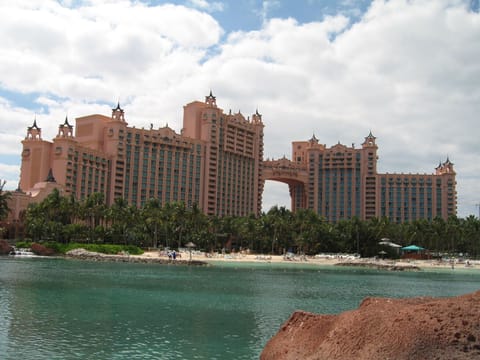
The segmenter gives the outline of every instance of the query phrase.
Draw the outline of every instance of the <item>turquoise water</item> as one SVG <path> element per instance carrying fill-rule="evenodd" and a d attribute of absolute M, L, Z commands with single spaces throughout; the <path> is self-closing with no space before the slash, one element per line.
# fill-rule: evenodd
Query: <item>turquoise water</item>
<path fill-rule="evenodd" d="M 472 292 L 480 288 L 480 270 L 465 271 L 461 269 L 414 272 L 385 272 L 373 270 L 274 264 L 218 264 L 208 267 L 197 267 L 145 264 L 103 263 L 86 262 L 58 259 L 22 259 L 0 258 L 0 359 L 257 359 L 265 344 L 292 312 L 298 309 L 320 313 L 336 313 L 357 307 L 363 298 L 370 296 L 405 297 L 412 296 L 449 296 Z"/>

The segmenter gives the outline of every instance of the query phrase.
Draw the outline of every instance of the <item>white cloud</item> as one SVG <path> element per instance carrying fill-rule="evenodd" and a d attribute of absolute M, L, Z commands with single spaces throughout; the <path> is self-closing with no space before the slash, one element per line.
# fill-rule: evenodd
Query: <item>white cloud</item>
<path fill-rule="evenodd" d="M 210 12 L 223 11 L 224 9 L 224 5 L 222 2 L 218 2 L 212 1 L 210 2 L 206 0 L 188 0 L 188 4 L 193 7 Z"/>
<path fill-rule="evenodd" d="M 2 174 L 1 181 L 6 181 L 5 185 L 3 189 L 4 190 L 14 190 L 18 188 L 20 168 L 19 165 L 11 165 L 1 164 L 0 162 L 0 173 Z"/>
<path fill-rule="evenodd" d="M 467 11 L 464 1 L 440 1 L 406 0 L 375 1 L 357 24 L 342 15 L 326 17 L 322 21 L 302 24 L 293 19 L 265 19 L 262 28 L 256 31 L 231 33 L 223 40 L 221 27 L 209 13 L 174 5 L 147 6 L 137 2 L 92 1 L 74 9 L 54 1 L 0 4 L 0 83 L 3 88 L 28 93 L 39 93 L 37 118 L 46 139 L 52 138 L 67 112 L 70 118 L 96 112 L 109 114 L 110 108 L 102 104 L 120 99 L 129 123 L 138 127 L 161 126 L 167 123 L 179 132 L 181 125 L 183 104 L 204 96 L 212 88 L 220 107 L 250 115 L 258 107 L 265 121 L 265 157 L 291 156 L 291 141 L 309 139 L 313 132 L 325 145 L 361 143 L 370 130 L 376 135 L 379 146 L 379 171 L 432 173 L 438 162 L 449 155 L 458 172 L 459 216 L 474 213 L 479 191 L 480 150 L 478 146 L 480 90 L 480 14 Z M 23 136 L 34 115 L 31 111 L 0 101 L 0 133 L 8 145 L 0 147 L 0 154 L 20 153 L 21 144 L 15 142 Z M 285 186 L 276 184 L 264 194 L 266 204 L 290 204 Z M 198 10 L 214 2 L 196 1 Z M 278 200 L 278 191 L 284 192 L 284 199 Z M 264 2 L 267 10 L 272 3 Z"/>

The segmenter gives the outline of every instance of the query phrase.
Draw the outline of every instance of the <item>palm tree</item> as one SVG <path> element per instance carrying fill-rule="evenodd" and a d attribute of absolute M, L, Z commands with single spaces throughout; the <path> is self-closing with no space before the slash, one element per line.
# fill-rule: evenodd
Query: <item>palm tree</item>
<path fill-rule="evenodd" d="M 115 243 L 122 243 L 126 245 L 136 238 L 134 231 L 138 220 L 138 211 L 136 207 L 128 205 L 127 201 L 122 198 L 117 198 L 112 206 L 108 209 L 107 216 L 111 223 L 110 231 L 112 235 L 112 238 Z"/>
<path fill-rule="evenodd" d="M 274 230 L 274 235 L 272 239 L 272 253 L 278 253 L 280 249 L 287 250 L 293 246 L 294 244 L 292 240 L 293 232 L 293 219 L 292 212 L 284 207 L 273 206 L 267 213 L 267 217 L 270 217 L 269 221 L 272 225 Z"/>
<path fill-rule="evenodd" d="M 10 211 L 9 207 L 8 206 L 8 201 L 11 197 L 11 193 L 10 192 L 6 192 L 3 190 L 6 183 L 6 181 L 5 180 L 1 181 L 0 179 L 0 221 L 5 219 L 8 215 Z"/>
<path fill-rule="evenodd" d="M 311 209 L 300 209 L 295 213 L 293 218 L 294 222 L 295 243 L 299 252 L 309 254 L 315 252 L 322 233 L 321 229 L 322 221 L 320 217 Z"/>
<path fill-rule="evenodd" d="M 79 213 L 89 226 L 89 234 L 88 241 L 92 241 L 96 240 L 95 232 L 102 231 L 96 228 L 99 226 L 103 226 L 104 220 L 106 216 L 107 208 L 105 203 L 105 199 L 104 194 L 100 193 L 93 193 L 88 196 L 80 207 Z"/>
<path fill-rule="evenodd" d="M 184 242 L 190 241 L 196 244 L 196 245 L 200 245 L 208 239 L 206 237 L 208 233 L 209 222 L 207 217 L 201 210 L 195 202 L 192 207 L 187 210 L 187 222 L 186 226 L 187 230 L 187 237 Z"/>
<path fill-rule="evenodd" d="M 150 199 L 143 207 L 141 210 L 141 217 L 143 221 L 148 234 L 152 240 L 152 247 L 157 249 L 158 245 L 158 240 L 159 230 L 161 226 L 162 222 L 161 214 L 162 210 L 160 202 L 158 199 Z"/>
<path fill-rule="evenodd" d="M 479 257 L 480 251 L 480 219 L 479 219 L 472 215 L 469 215 L 462 223 L 463 231 L 463 235 L 465 240 L 467 252 L 471 254 L 475 258 Z"/>

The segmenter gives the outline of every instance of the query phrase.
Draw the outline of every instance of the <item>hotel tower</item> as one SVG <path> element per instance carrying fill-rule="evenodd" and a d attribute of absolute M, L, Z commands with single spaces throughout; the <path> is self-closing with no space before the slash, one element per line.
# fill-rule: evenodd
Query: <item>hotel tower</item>
<path fill-rule="evenodd" d="M 18 219 L 20 211 L 31 201 L 40 201 L 56 186 L 66 195 L 71 194 L 80 200 L 93 193 L 103 193 L 108 206 L 118 198 L 123 198 L 130 204 L 141 206 L 150 199 L 159 199 L 161 204 L 176 201 L 184 202 L 188 208 L 196 204 L 205 214 L 221 216 L 242 216 L 261 213 L 263 188 L 266 179 L 288 184 L 291 200 L 291 210 L 311 209 L 331 222 L 357 217 L 362 220 L 386 217 L 397 223 L 422 219 L 433 220 L 436 216 L 445 219 L 456 214 L 457 206 L 455 171 L 449 159 L 440 163 L 433 174 L 382 174 L 377 172 L 378 148 L 375 137 L 370 132 L 360 147 L 337 144 L 329 148 L 314 136 L 309 141 L 292 141 L 292 159 L 263 160 L 263 121 L 258 111 L 246 118 L 239 112 L 226 114 L 217 106 L 215 96 L 210 92 L 204 102 L 194 101 L 184 106 L 183 127 L 179 135 L 169 127 L 142 129 L 128 126 L 123 109 L 118 104 L 110 116 L 92 115 L 77 118 L 75 129 L 65 118 L 52 142 L 44 140 L 36 121 L 28 129 L 23 144 L 20 185 L 12 198 L 13 219 Z"/>
<path fill-rule="evenodd" d="M 215 96 L 210 92 L 203 102 L 195 101 L 184 106 L 183 128 L 180 135 L 167 126 L 159 129 L 139 129 L 128 126 L 124 111 L 119 104 L 113 109 L 110 117 L 98 114 L 77 118 L 75 128 L 66 120 L 59 126 L 57 135 L 51 142 L 42 139 L 41 129 L 35 121 L 27 130 L 27 136 L 22 142 L 23 146 L 20 183 L 19 190 L 28 195 L 35 195 L 49 183 L 57 183 L 65 195 L 72 194 L 80 200 L 93 193 L 103 193 L 107 204 L 112 204 L 116 198 L 123 198 L 130 204 L 141 206 L 149 199 L 156 198 L 163 204 L 180 200 L 189 208 L 195 203 L 208 215 L 228 215 L 243 216 L 260 213 L 263 184 L 261 176 L 261 167 L 263 156 L 263 129 L 262 116 L 257 112 L 247 119 L 239 112 L 226 114 L 217 106 Z"/>
<path fill-rule="evenodd" d="M 370 132 L 360 147 L 349 147 L 339 143 L 331 147 L 321 144 L 314 135 L 309 141 L 292 141 L 292 159 L 266 160 L 263 164 L 263 174 L 265 178 L 289 184 L 292 211 L 302 208 L 311 209 L 331 222 L 357 217 L 362 220 L 387 217 L 393 222 L 399 223 L 422 219 L 433 220 L 436 216 L 445 219 L 457 213 L 456 174 L 449 159 L 438 165 L 433 174 L 406 174 L 390 173 L 382 174 L 377 172 L 378 148 L 375 137 Z"/>

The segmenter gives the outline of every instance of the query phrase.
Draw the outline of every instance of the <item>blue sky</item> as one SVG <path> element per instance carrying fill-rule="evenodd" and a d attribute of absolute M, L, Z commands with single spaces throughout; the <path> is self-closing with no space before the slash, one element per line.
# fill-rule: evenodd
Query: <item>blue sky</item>
<path fill-rule="evenodd" d="M 480 203 L 480 155 L 478 115 L 480 110 L 480 19 L 477 0 L 375 0 L 239 1 L 203 0 L 165 1 L 117 0 L 20 0 L 0 2 L 0 179 L 6 179 L 8 189 L 16 189 L 18 182 L 22 138 L 35 117 L 46 141 L 52 139 L 67 114 L 70 119 L 94 113 L 109 114 L 110 108 L 120 99 L 130 126 L 168 125 L 178 132 L 181 128 L 183 104 L 201 99 L 212 89 L 221 108 L 251 114 L 258 108 L 265 122 L 265 158 L 290 157 L 292 141 L 309 139 L 313 133 L 328 147 L 340 142 L 346 145 L 359 144 L 370 131 L 378 138 L 380 172 L 433 173 L 436 166 L 448 157 L 456 164 L 459 217 L 479 213 L 476 204 Z M 288 188 L 283 183 L 267 182 L 264 198 L 264 210 L 275 204 L 289 206 Z"/>

